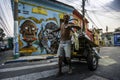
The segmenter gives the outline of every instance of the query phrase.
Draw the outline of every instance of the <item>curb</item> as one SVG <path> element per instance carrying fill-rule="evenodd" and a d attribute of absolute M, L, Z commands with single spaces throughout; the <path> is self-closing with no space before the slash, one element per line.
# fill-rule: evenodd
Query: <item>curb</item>
<path fill-rule="evenodd" d="M 29 59 L 25 58 L 27 59 L 21 59 L 9 60 L 3 63 L 4 66 L 4 64 L 13 63 L 22 62 L 26 62 L 37 61 L 50 59 L 56 58 L 58 57 L 52 56 L 46 56 L 48 57 L 39 58 L 35 58 Z"/>

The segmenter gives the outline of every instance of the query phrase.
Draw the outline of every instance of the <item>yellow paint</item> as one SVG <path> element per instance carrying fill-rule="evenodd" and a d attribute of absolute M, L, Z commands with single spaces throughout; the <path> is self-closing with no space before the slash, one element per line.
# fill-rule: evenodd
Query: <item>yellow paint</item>
<path fill-rule="evenodd" d="M 18 3 L 19 0 L 15 0 L 13 1 Z"/>
<path fill-rule="evenodd" d="M 72 55 L 76 56 L 77 54 L 77 52 L 72 52 Z"/>
<path fill-rule="evenodd" d="M 46 8 L 48 7 L 41 6 L 34 4 L 22 1 L 19 1 L 19 3 L 28 5 L 38 7 L 40 7 L 44 9 L 53 11 L 61 13 L 65 13 L 63 11 L 57 10 L 50 8 Z"/>
<path fill-rule="evenodd" d="M 44 22 L 44 19 L 42 19 L 38 20 L 37 18 L 33 17 L 29 17 L 25 19 L 30 19 L 37 23 L 38 24 L 42 23 L 43 20 Z"/>
<path fill-rule="evenodd" d="M 26 18 L 22 16 L 19 16 L 18 19 L 18 21 L 24 20 Z"/>
<path fill-rule="evenodd" d="M 48 21 L 52 20 L 56 22 L 58 25 L 58 22 L 56 18 L 54 17 L 52 18 L 47 18 L 46 21 Z"/>
<path fill-rule="evenodd" d="M 60 19 L 63 19 L 64 13 L 60 13 L 59 16 Z"/>
<path fill-rule="evenodd" d="M 81 23 L 82 19 L 81 19 L 75 15 L 73 15 L 74 18 L 78 20 L 79 21 L 74 20 L 74 24 L 75 24 L 81 27 Z"/>
<path fill-rule="evenodd" d="M 94 29 L 94 43 L 97 45 L 99 45 L 100 40 L 99 42 L 100 36 L 99 31 L 96 29 Z"/>
<path fill-rule="evenodd" d="M 32 12 L 37 14 L 48 15 L 48 14 L 47 10 L 44 9 L 40 7 L 34 7 L 36 8 L 32 8 Z"/>
<path fill-rule="evenodd" d="M 20 51 L 20 53 L 27 53 L 31 54 L 32 52 L 36 52 L 37 50 L 38 49 L 32 46 L 29 47 L 25 48 L 21 48 Z"/>
<path fill-rule="evenodd" d="M 39 23 L 39 20 L 37 18 L 33 17 L 29 17 L 26 19 L 30 19 L 37 23 Z"/>
<path fill-rule="evenodd" d="M 43 23 L 41 22 L 44 21 L 44 19 L 41 19 L 40 18 L 39 23 Z"/>
<path fill-rule="evenodd" d="M 22 41 L 20 39 L 20 34 L 18 37 L 19 42 L 18 40 L 19 44 L 20 49 L 23 45 Z"/>
<path fill-rule="evenodd" d="M 34 22 L 38 24 L 43 23 L 41 22 L 45 20 L 42 18 L 40 20 L 34 17 L 28 17 L 26 18 L 22 16 L 19 16 L 18 19 L 19 23 L 21 20 L 30 19 L 34 21 Z"/>

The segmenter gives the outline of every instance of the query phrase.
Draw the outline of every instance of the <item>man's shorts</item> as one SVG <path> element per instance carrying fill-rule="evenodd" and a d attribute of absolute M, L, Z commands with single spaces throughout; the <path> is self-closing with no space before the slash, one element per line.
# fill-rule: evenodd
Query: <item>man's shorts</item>
<path fill-rule="evenodd" d="M 57 53 L 58 56 L 62 56 L 69 57 L 70 59 L 71 55 L 71 41 L 69 40 L 67 41 L 62 41 L 60 42 L 59 47 Z"/>

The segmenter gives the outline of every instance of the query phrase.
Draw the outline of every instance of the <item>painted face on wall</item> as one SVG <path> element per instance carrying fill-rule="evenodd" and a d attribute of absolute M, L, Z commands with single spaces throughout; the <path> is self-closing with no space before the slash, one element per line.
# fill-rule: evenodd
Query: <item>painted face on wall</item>
<path fill-rule="evenodd" d="M 42 29 L 38 36 L 39 37 L 39 41 L 41 41 L 42 46 L 46 49 L 48 53 L 57 53 L 57 49 L 59 44 L 57 40 L 58 40 L 58 35 L 59 33 L 58 32 L 50 33 L 48 32 L 50 32 L 57 29 L 58 27 L 54 22 L 50 22 L 45 25 L 45 29 L 43 31 Z"/>
<path fill-rule="evenodd" d="M 22 35 L 24 41 L 28 43 L 28 46 L 31 46 L 33 41 L 37 40 L 36 36 L 37 34 L 37 28 L 35 24 L 29 20 L 27 20 L 21 25 L 21 29 L 20 32 Z"/>

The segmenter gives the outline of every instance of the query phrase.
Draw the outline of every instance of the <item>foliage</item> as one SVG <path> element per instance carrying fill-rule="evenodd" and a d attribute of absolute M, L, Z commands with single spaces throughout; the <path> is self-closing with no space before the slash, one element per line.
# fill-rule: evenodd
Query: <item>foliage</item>
<path fill-rule="evenodd" d="M 120 27 L 118 28 L 117 29 L 116 27 L 115 32 L 120 32 Z"/>

